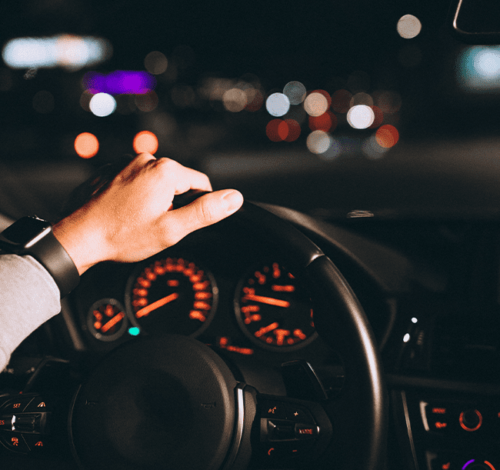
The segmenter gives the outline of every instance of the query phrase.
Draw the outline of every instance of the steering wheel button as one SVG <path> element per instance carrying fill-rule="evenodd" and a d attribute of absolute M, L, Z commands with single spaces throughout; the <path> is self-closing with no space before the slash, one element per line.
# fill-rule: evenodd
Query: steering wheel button
<path fill-rule="evenodd" d="M 295 423 L 295 434 L 296 438 L 301 439 L 309 439 L 317 437 L 319 433 L 319 427 L 315 425 L 305 424 L 301 423 L 297 423 L 296 425 Z"/>
<path fill-rule="evenodd" d="M 286 407 L 284 403 L 276 401 L 267 400 L 261 403 L 261 416 L 264 417 L 278 419 L 287 419 Z"/>
<path fill-rule="evenodd" d="M 287 403 L 286 409 L 287 417 L 290 420 L 296 422 L 314 424 L 315 422 L 311 414 L 305 407 L 291 403 Z"/>
<path fill-rule="evenodd" d="M 40 436 L 41 435 L 33 434 L 24 434 L 23 436 L 30 450 L 35 453 L 40 453 L 45 451 L 47 447 L 47 443 L 45 438 Z"/>
<path fill-rule="evenodd" d="M 8 449 L 15 451 L 24 452 L 29 452 L 29 448 L 21 433 L 10 433 L 7 435 L 3 436 L 3 441 Z"/>
<path fill-rule="evenodd" d="M 33 399 L 33 397 L 17 397 L 15 398 L 10 400 L 4 407 L 4 411 L 8 412 L 17 413 L 23 412 Z"/>
<path fill-rule="evenodd" d="M 51 411 L 50 407 L 47 403 L 42 397 L 38 396 L 31 400 L 30 402 L 24 411 L 27 412 L 42 412 Z"/>
<path fill-rule="evenodd" d="M 12 430 L 12 415 L 2 415 L 4 416 L 0 416 L 0 431 L 7 430 L 9 431 Z"/>

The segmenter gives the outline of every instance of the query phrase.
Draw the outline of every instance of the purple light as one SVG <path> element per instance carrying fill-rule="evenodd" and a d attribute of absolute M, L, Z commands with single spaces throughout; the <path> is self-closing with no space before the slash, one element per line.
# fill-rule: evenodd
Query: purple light
<path fill-rule="evenodd" d="M 121 71 L 119 70 L 106 75 L 96 72 L 89 72 L 84 76 L 83 81 L 86 90 L 92 94 L 105 93 L 112 95 L 129 94 L 145 94 L 154 90 L 156 84 L 156 80 L 154 76 L 146 72 L 140 71 Z"/>
<path fill-rule="evenodd" d="M 462 470 L 465 470 L 468 465 L 476 461 L 474 460 L 476 459 L 473 459 L 469 461 L 465 463 L 465 464 L 462 468 Z"/>

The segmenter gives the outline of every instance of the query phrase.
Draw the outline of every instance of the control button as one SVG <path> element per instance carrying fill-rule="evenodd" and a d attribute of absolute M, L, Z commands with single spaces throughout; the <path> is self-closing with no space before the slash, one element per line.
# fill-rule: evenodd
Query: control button
<path fill-rule="evenodd" d="M 30 450 L 27 444 L 24 439 L 22 434 L 18 433 L 10 433 L 2 436 L 3 443 L 4 442 L 8 448 L 15 451 L 26 452 Z"/>
<path fill-rule="evenodd" d="M 279 419 L 287 419 L 286 412 L 286 405 L 282 402 L 271 400 L 264 400 L 261 405 L 261 416 L 263 417 Z"/>
<path fill-rule="evenodd" d="M 268 440 L 289 440 L 295 438 L 294 428 L 292 423 L 289 423 L 285 421 L 280 421 L 282 422 L 276 421 L 268 420 Z"/>
<path fill-rule="evenodd" d="M 450 425 L 450 414 L 452 414 L 448 408 L 448 407 L 438 403 L 432 403 L 420 402 L 420 408 L 424 427 L 426 431 L 437 432 L 444 434 L 448 433 Z"/>
<path fill-rule="evenodd" d="M 309 439 L 317 437 L 319 433 L 319 427 L 315 425 L 306 424 L 302 423 L 299 423 L 295 424 L 295 434 L 296 438 L 301 439 Z"/>
<path fill-rule="evenodd" d="M 469 432 L 473 432 L 478 430 L 481 427 L 483 420 L 482 414 L 478 410 L 474 409 L 471 409 L 466 411 L 461 412 L 459 418 L 459 422 L 462 429 Z"/>
<path fill-rule="evenodd" d="M 2 415 L 0 418 L 0 431 L 5 430 L 12 430 L 12 415 Z"/>
<path fill-rule="evenodd" d="M 26 442 L 32 453 L 41 453 L 45 451 L 47 447 L 47 440 L 43 437 L 38 434 L 24 434 L 23 436 Z"/>
<path fill-rule="evenodd" d="M 288 419 L 297 422 L 314 424 L 315 422 L 310 412 L 305 407 L 291 403 L 286 403 L 286 413 Z"/>
<path fill-rule="evenodd" d="M 31 397 L 17 397 L 7 402 L 4 406 L 2 410 L 3 412 L 12 413 L 16 413 L 23 412 L 33 399 L 32 395 Z"/>
<path fill-rule="evenodd" d="M 27 412 L 40 412 L 51 411 L 51 409 L 43 398 L 39 396 L 38 396 L 34 398 L 33 399 L 25 409 L 24 411 Z"/>
<path fill-rule="evenodd" d="M 41 414 L 30 414 L 28 415 L 14 415 L 12 422 L 12 430 L 14 431 L 30 433 L 35 432 L 40 432 L 40 424 Z"/>

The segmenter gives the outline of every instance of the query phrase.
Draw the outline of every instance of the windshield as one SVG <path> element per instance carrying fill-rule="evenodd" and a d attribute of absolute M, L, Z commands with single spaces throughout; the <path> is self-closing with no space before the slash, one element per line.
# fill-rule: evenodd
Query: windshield
<path fill-rule="evenodd" d="M 500 87 L 500 50 L 493 46 L 469 46 L 456 40 L 450 31 L 448 2 L 339 1 L 295 2 L 168 2 L 24 0 L 1 6 L 0 17 L 3 62 L 0 66 L 1 127 L 0 211 L 13 218 L 30 213 L 55 218 L 67 193 L 94 169 L 123 155 L 149 151 L 160 157 L 169 157 L 208 173 L 215 187 L 237 186 L 247 197 L 290 206 L 325 217 L 344 217 L 356 209 L 387 216 L 398 214 L 496 215 L 498 164 L 497 110 Z"/>

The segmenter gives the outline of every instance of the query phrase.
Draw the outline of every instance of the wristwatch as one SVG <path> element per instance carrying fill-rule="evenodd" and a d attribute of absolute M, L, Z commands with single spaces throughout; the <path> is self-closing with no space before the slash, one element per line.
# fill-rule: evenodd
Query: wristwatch
<path fill-rule="evenodd" d="M 53 278 L 57 285 L 61 294 L 61 298 L 65 296 L 78 285 L 80 277 L 77 269 L 73 261 L 69 255 L 53 234 L 51 223 L 36 217 L 24 217 L 18 220 L 0 233 L 0 250 L 6 253 L 23 255 L 27 254 L 32 256 L 43 265 Z"/>

